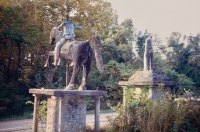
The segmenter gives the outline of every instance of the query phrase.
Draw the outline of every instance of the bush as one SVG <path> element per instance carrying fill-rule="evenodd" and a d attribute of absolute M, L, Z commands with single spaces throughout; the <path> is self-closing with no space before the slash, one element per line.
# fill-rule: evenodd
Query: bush
<path fill-rule="evenodd" d="M 187 77 L 185 74 L 180 74 L 175 71 L 176 70 L 167 69 L 163 69 L 163 71 L 167 77 L 168 77 L 172 80 L 171 81 L 179 82 L 180 84 L 179 89 L 178 87 L 179 92 L 183 92 L 184 89 L 193 91 L 195 90 L 194 85 L 194 83 L 192 79 Z"/>
<path fill-rule="evenodd" d="M 123 105 L 119 103 L 116 107 L 111 107 L 118 112 L 118 116 L 115 118 L 108 118 L 109 120 L 109 125 L 105 126 L 102 131 L 107 132 L 113 131 L 118 132 L 174 132 L 179 132 L 183 131 L 188 132 L 199 132 L 200 130 L 200 104 L 197 102 L 191 99 L 175 101 L 171 99 L 171 95 L 169 95 L 165 98 L 160 98 L 157 102 L 151 101 L 153 100 L 148 99 L 148 96 L 146 96 L 148 87 L 144 88 L 144 91 L 139 95 L 135 95 L 134 92 L 135 88 L 131 86 L 127 86 L 126 89 L 126 102 L 126 106 Z"/>

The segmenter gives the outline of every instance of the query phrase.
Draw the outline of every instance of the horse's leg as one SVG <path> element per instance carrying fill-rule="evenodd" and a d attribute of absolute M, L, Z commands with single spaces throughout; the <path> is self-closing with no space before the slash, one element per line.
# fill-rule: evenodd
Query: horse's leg
<path fill-rule="evenodd" d="M 46 62 L 44 66 L 45 67 L 46 67 L 50 64 L 49 63 L 50 56 L 48 55 Z"/>
<path fill-rule="evenodd" d="M 89 56 L 87 59 L 86 63 L 83 64 L 83 72 L 81 85 L 79 86 L 78 90 L 87 90 L 86 86 L 86 82 L 88 75 L 90 71 L 92 59 L 92 56 Z"/>
<path fill-rule="evenodd" d="M 60 57 L 59 57 L 57 65 L 60 66 L 61 65 L 61 61 Z"/>
<path fill-rule="evenodd" d="M 83 65 L 83 70 L 82 81 L 78 89 L 79 90 L 87 90 L 86 86 L 86 82 L 87 76 L 89 72 L 89 70 L 88 70 L 86 65 L 84 63 Z"/>
<path fill-rule="evenodd" d="M 44 66 L 45 67 L 49 66 L 50 57 L 53 56 L 54 56 L 54 52 L 52 51 L 51 50 L 48 54 L 48 56 L 46 62 Z"/>
<path fill-rule="evenodd" d="M 78 62 L 78 61 L 77 59 L 75 63 L 74 61 L 73 71 L 71 79 L 68 85 L 65 89 L 66 90 L 74 90 L 75 81 L 75 77 L 76 77 L 78 72 L 80 68 L 80 66 Z"/>

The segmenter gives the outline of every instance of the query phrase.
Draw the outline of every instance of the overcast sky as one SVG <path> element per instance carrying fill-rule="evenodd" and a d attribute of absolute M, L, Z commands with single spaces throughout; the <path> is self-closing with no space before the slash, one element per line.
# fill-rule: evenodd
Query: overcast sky
<path fill-rule="evenodd" d="M 175 31 L 179 32 L 183 35 L 188 35 L 190 34 L 195 35 L 200 32 L 200 0 L 105 0 L 112 4 L 113 9 L 117 9 L 119 17 L 118 20 L 119 23 L 123 21 L 128 18 L 131 18 L 135 27 L 138 31 L 140 30 L 145 31 L 145 29 L 147 29 L 149 33 L 155 33 L 159 35 L 161 37 L 169 37 L 170 33 Z"/>

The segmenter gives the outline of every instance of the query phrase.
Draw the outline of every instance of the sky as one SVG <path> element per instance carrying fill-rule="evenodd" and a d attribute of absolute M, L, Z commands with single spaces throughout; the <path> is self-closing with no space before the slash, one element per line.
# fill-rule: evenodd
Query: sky
<path fill-rule="evenodd" d="M 169 37 L 172 32 L 178 32 L 182 34 L 183 35 L 194 35 L 194 36 L 198 33 L 200 33 L 200 0 L 105 0 L 109 2 L 110 2 L 114 10 L 117 10 L 119 17 L 118 19 L 118 23 L 120 23 L 126 19 L 130 18 L 133 22 L 134 27 L 139 31 L 143 31 L 143 32 L 147 29 L 149 33 L 158 34 L 158 36 L 163 38 L 168 37 Z"/>

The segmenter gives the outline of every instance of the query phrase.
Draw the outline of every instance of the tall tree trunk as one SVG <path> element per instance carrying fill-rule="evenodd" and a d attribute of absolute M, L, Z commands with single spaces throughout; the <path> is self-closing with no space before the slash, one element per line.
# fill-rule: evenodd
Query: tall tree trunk
<path fill-rule="evenodd" d="M 17 77 L 17 88 L 19 88 L 19 79 L 21 76 L 21 47 L 20 43 L 17 43 L 18 53 L 18 59 L 17 72 L 18 70 Z"/>
<path fill-rule="evenodd" d="M 6 67 L 6 64 L 4 65 L 5 69 L 6 69 L 4 75 L 5 73 L 5 77 L 4 81 L 7 85 L 10 79 L 10 69 L 11 61 L 11 57 L 8 57 L 7 60 L 8 60 L 7 65 Z M 6 62 L 5 61 L 5 63 L 6 63 Z"/>

